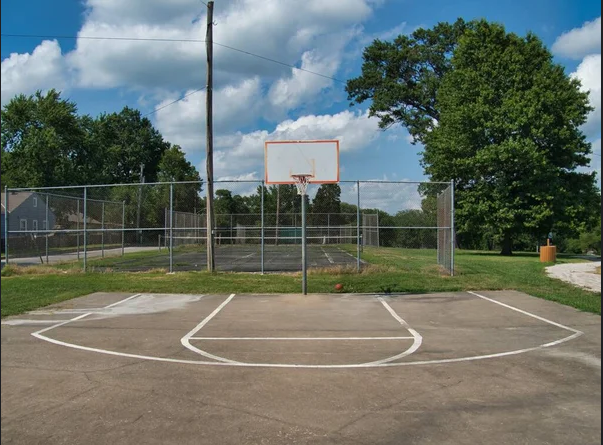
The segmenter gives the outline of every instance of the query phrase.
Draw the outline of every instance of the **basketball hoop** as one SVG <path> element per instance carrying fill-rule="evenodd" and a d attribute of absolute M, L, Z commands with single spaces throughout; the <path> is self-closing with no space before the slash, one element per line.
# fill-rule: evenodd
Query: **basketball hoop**
<path fill-rule="evenodd" d="M 298 194 L 303 196 L 307 194 L 306 193 L 307 187 L 309 183 L 309 178 L 313 177 L 311 176 L 313 175 L 306 174 L 301 174 L 297 175 L 291 175 L 291 177 L 294 181 L 297 189 L 298 190 Z"/>

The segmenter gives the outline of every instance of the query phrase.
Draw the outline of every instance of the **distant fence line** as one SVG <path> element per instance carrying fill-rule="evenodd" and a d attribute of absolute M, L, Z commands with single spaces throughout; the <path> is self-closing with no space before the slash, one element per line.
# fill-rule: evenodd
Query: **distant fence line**
<path fill-rule="evenodd" d="M 89 258 L 123 255 L 128 251 L 154 248 L 169 255 L 169 271 L 179 270 L 185 255 L 179 256 L 175 265 L 172 255 L 179 249 L 206 249 L 207 221 L 205 213 L 204 181 L 183 181 L 133 184 L 108 184 L 79 186 L 5 189 L 2 232 L 5 261 L 47 263 L 72 259 L 83 260 L 82 266 L 86 271 Z M 454 205 L 453 184 L 442 182 L 379 181 L 341 181 L 339 196 L 317 197 L 316 189 L 309 191 L 310 204 L 306 219 L 308 244 L 319 246 L 336 245 L 356 256 L 359 266 L 364 247 L 385 247 L 415 249 L 433 249 L 437 254 L 437 263 L 450 273 L 454 272 Z M 263 181 L 214 181 L 214 239 L 217 246 L 258 246 L 260 261 L 257 272 L 264 272 L 264 245 L 293 245 L 301 243 L 301 199 L 293 186 L 266 186 Z"/>

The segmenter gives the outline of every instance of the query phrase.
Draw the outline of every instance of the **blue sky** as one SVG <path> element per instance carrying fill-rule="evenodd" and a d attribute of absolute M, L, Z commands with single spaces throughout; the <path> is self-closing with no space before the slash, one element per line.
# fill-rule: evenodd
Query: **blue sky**
<path fill-rule="evenodd" d="M 148 114 L 205 84 L 205 49 L 203 43 L 134 42 L 64 38 L 14 38 L 4 34 L 191 39 L 204 39 L 205 7 L 199 0 L 117 0 L 53 1 L 1 2 L 2 105 L 17 93 L 31 94 L 38 89 L 57 88 L 77 104 L 80 112 L 93 115 L 121 110 L 127 104 Z M 362 48 L 376 37 L 386 38 L 461 17 L 465 19 L 482 18 L 503 23 L 508 30 L 524 35 L 528 30 L 537 34 L 552 51 L 556 61 L 582 80 L 595 109 L 584 129 L 595 150 L 592 167 L 600 171 L 600 1 L 527 0 L 498 2 L 437 0 L 426 2 L 406 0 L 236 0 L 216 0 L 214 41 L 345 80 L 359 74 Z M 350 108 L 342 84 L 220 47 L 215 47 L 215 165 L 217 178 L 261 178 L 263 174 L 263 142 L 268 139 L 341 139 L 341 179 L 425 180 L 419 161 L 421 147 L 412 146 L 403 127 L 378 132 L 376 121 L 366 116 L 366 105 Z M 204 172 L 204 92 L 194 94 L 149 116 L 167 140 L 181 145 L 196 167 Z"/>

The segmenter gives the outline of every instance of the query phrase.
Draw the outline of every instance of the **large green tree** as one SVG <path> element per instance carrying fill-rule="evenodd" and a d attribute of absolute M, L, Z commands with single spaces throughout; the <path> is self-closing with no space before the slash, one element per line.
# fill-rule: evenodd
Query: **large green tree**
<path fill-rule="evenodd" d="M 18 95 L 6 104 L 1 111 L 2 177 L 3 185 L 11 187 L 33 187 L 77 184 L 82 178 L 83 165 L 86 161 L 85 150 L 85 133 L 78 116 L 75 103 L 61 98 L 60 93 L 51 89 L 45 94 L 38 92 L 31 96 Z"/>
<path fill-rule="evenodd" d="M 91 138 L 97 154 L 101 153 L 104 160 L 101 174 L 104 182 L 113 183 L 127 183 L 140 181 L 141 164 L 145 182 L 153 182 L 157 181 L 160 163 L 164 152 L 169 149 L 170 145 L 153 126 L 150 120 L 142 116 L 139 111 L 125 106 L 121 112 L 100 115 L 96 120 Z"/>
<path fill-rule="evenodd" d="M 454 24 L 439 23 L 432 29 L 418 29 L 410 35 L 400 35 L 391 42 L 376 40 L 363 51 L 362 75 L 357 78 L 349 80 L 346 87 L 349 99 L 358 105 L 370 99 L 369 115 L 378 117 L 380 128 L 386 128 L 397 123 L 404 125 L 416 141 L 423 141 L 425 136 L 439 119 L 440 112 L 437 103 L 437 93 L 442 79 L 451 69 L 451 57 L 458 44 L 459 38 L 466 30 L 475 26 L 475 22 L 467 22 L 459 18 Z"/>
<path fill-rule="evenodd" d="M 481 21 L 462 35 L 452 58 L 452 67 L 443 78 L 437 94 L 438 125 L 426 134 L 422 165 L 433 180 L 445 181 L 453 178 L 456 183 L 457 228 L 462 232 L 480 231 L 486 228 L 496 236 L 502 247 L 502 254 L 511 254 L 514 237 L 523 234 L 542 234 L 552 230 L 570 232 L 578 227 L 576 223 L 592 217 L 600 197 L 596 190 L 594 174 L 578 173 L 577 168 L 587 166 L 591 147 L 580 129 L 590 111 L 587 94 L 580 91 L 579 82 L 566 75 L 562 67 L 553 63 L 551 54 L 537 37 L 532 34 L 522 37 L 506 32 L 502 26 Z"/>

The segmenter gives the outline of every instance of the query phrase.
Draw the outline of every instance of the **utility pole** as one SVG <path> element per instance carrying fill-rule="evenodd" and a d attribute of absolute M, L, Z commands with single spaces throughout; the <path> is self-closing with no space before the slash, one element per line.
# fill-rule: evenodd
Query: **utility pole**
<path fill-rule="evenodd" d="M 213 118 L 212 114 L 213 88 L 213 12 L 214 2 L 210 0 L 207 4 L 207 19 L 206 42 L 207 64 L 206 106 L 206 146 L 207 200 L 206 204 L 207 230 L 207 268 L 208 272 L 213 272 L 215 264 L 214 255 L 214 219 L 213 196 Z"/>
<path fill-rule="evenodd" d="M 139 244 L 142 244 L 142 233 L 140 229 L 141 215 L 142 188 L 142 184 L 144 184 L 144 175 L 143 177 L 144 169 L 144 163 L 140 163 L 140 184 L 138 196 L 137 213 L 137 225 L 139 241 Z"/>

